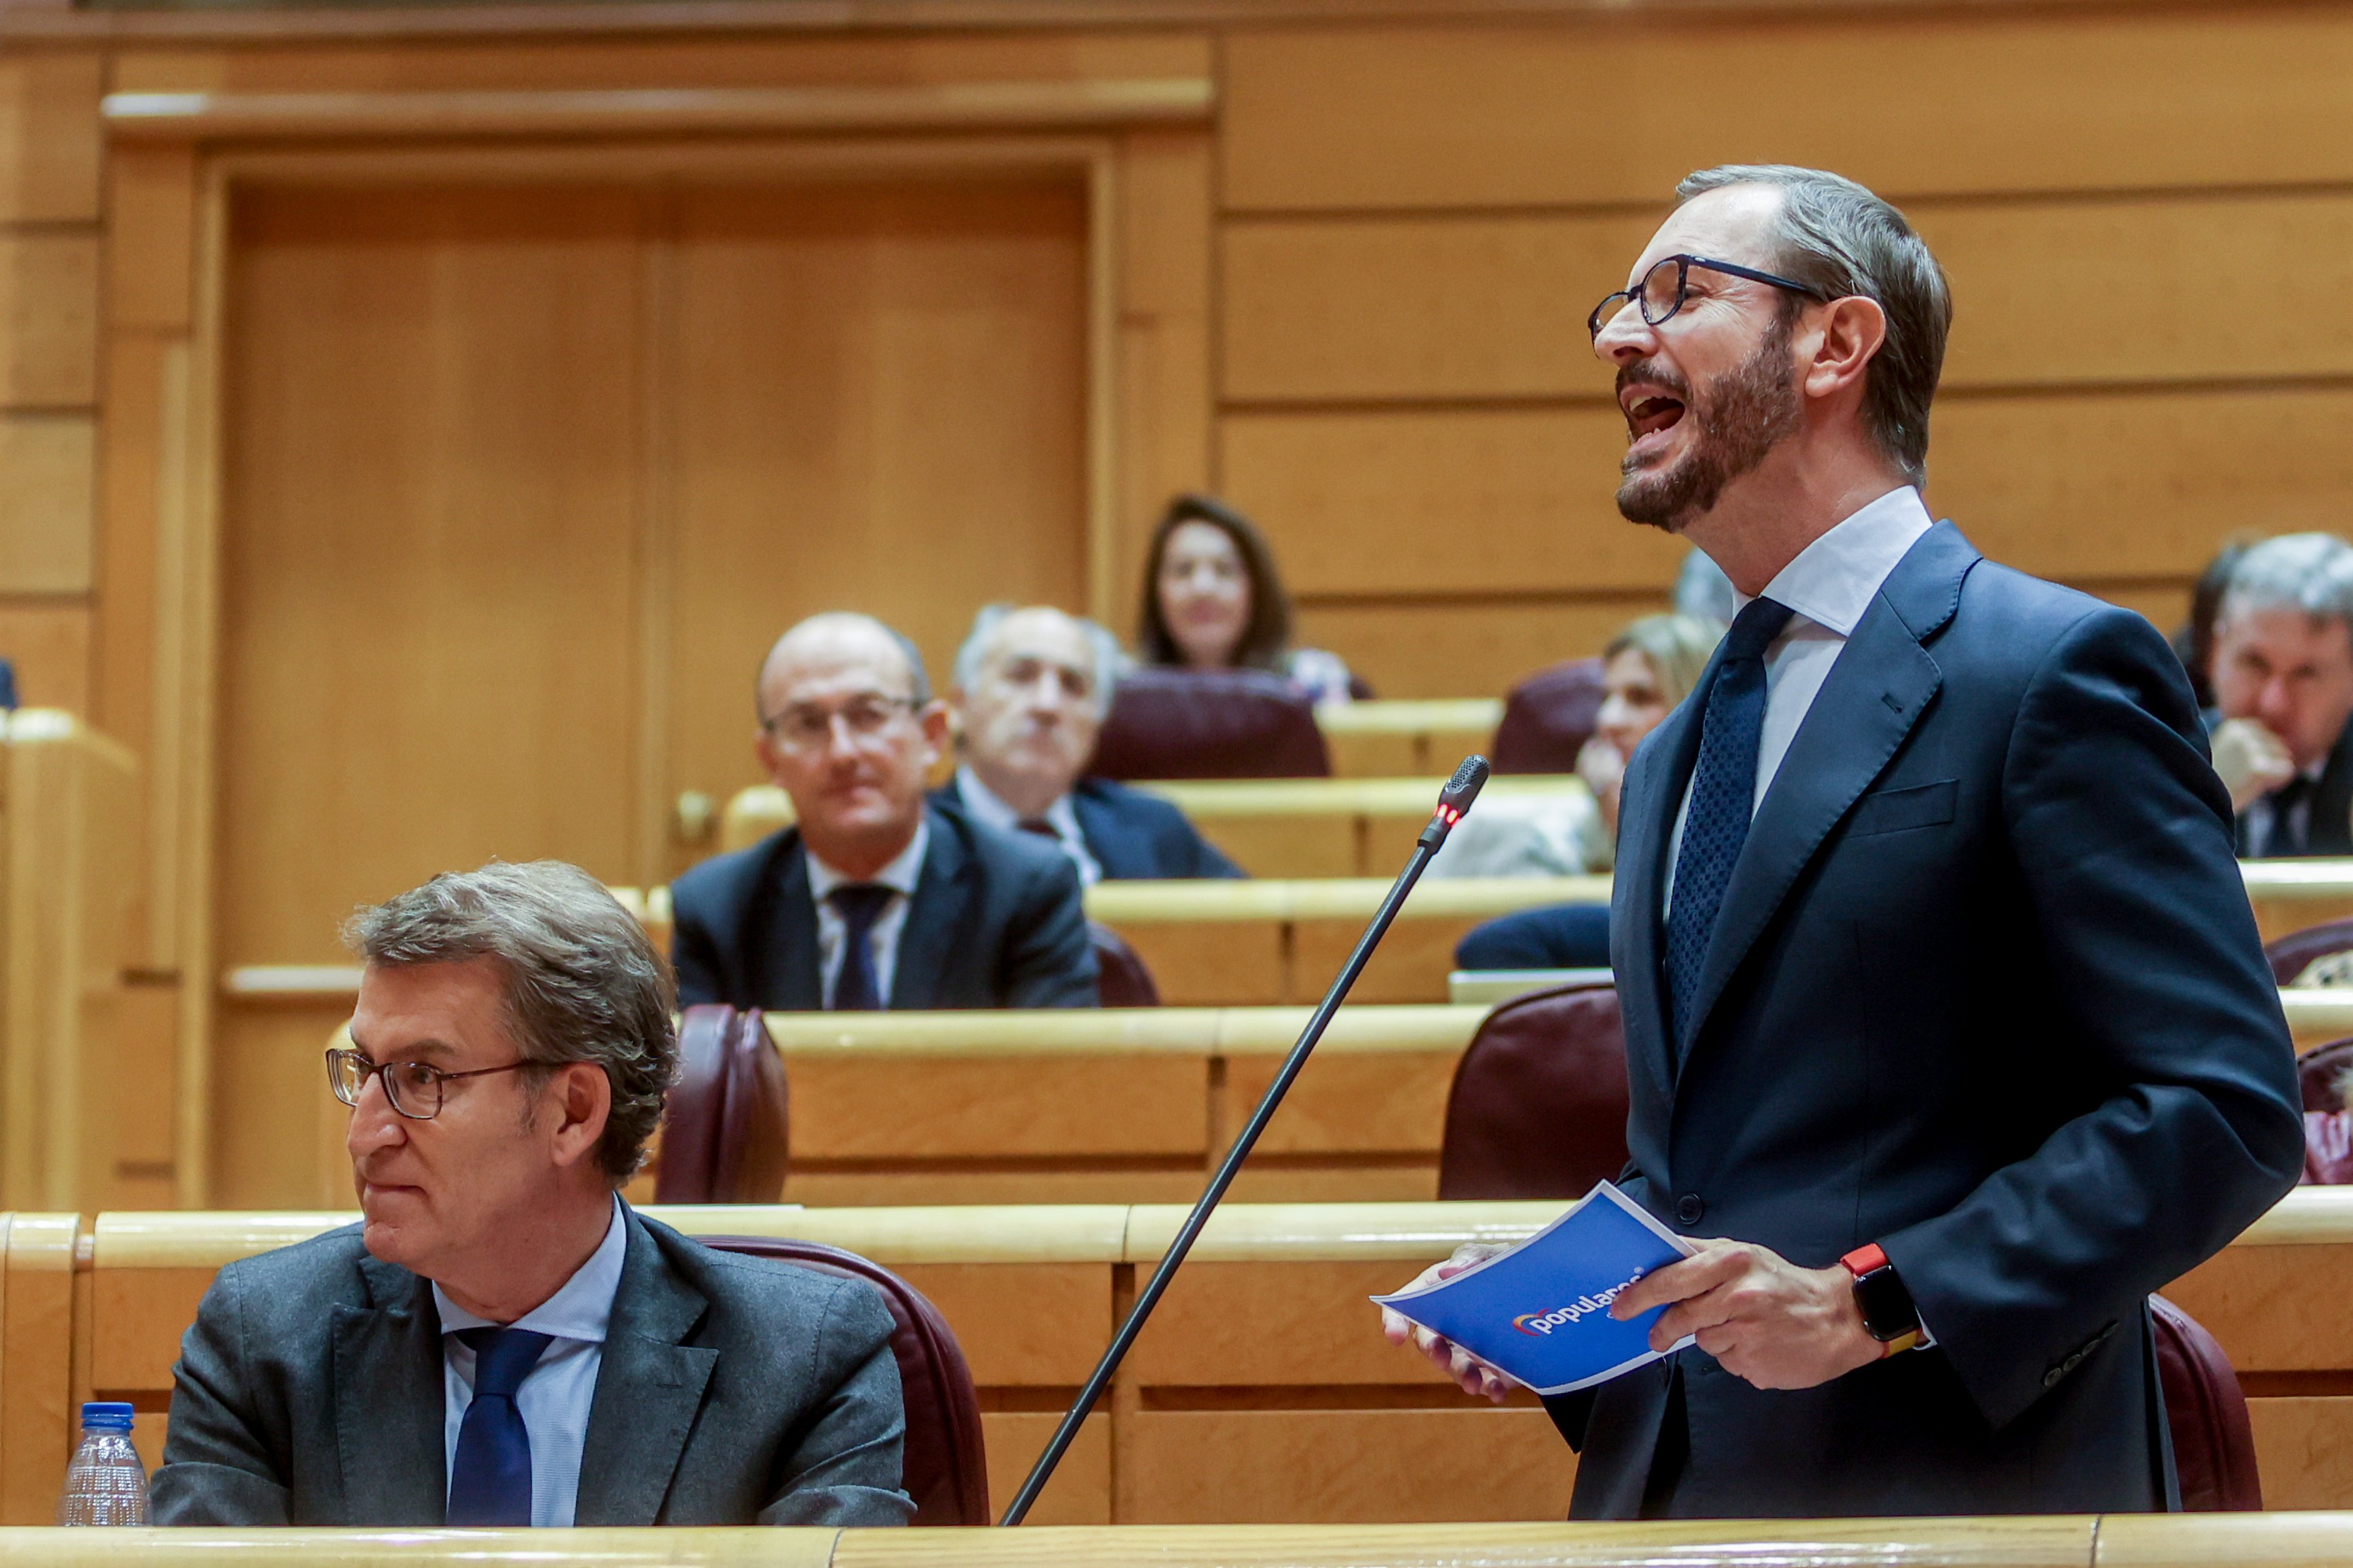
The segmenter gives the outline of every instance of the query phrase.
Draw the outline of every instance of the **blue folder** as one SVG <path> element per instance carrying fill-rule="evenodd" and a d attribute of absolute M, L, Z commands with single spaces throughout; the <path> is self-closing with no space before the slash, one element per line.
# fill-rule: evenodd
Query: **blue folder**
<path fill-rule="evenodd" d="M 1661 1358 L 1648 1345 L 1648 1331 L 1665 1309 L 1655 1309 L 1625 1322 L 1613 1319 L 1607 1309 L 1618 1294 L 1645 1275 L 1690 1255 L 1694 1247 L 1660 1224 L 1607 1180 L 1550 1225 L 1525 1242 L 1432 1287 L 1372 1299 L 1453 1342 L 1541 1395 L 1566 1394 L 1594 1385 Z"/>

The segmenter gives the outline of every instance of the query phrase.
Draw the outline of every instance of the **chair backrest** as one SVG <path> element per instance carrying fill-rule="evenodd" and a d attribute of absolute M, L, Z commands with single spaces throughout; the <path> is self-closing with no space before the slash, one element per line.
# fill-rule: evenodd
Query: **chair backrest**
<path fill-rule="evenodd" d="M 1567 773 L 1574 771 L 1579 751 L 1594 731 L 1603 700 L 1602 659 L 1590 658 L 1563 662 L 1526 678 L 1511 690 L 1494 736 L 1491 762 L 1497 773 Z"/>
<path fill-rule="evenodd" d="M 1482 1021 L 1459 1062 L 1449 1096 L 1440 1163 L 1438 1197 L 1448 1200 L 1582 1196 L 1599 1180 L 1617 1177 L 1625 1164 L 1629 1093 L 1619 1000 L 1613 985 L 1588 984 L 1536 991 L 1499 1005 Z"/>
<path fill-rule="evenodd" d="M 656 1170 L 657 1203 L 774 1203 L 782 1194 L 788 1161 L 788 1093 L 783 1062 L 761 1015 L 716 1004 L 686 1008 L 680 1031 L 681 1072 L 668 1100 Z"/>
<path fill-rule="evenodd" d="M 2305 1157 L 2299 1185 L 2353 1185 L 2353 1112 L 2308 1110 L 2304 1113 Z"/>
<path fill-rule="evenodd" d="M 1156 1006 L 1162 1005 L 1156 984 L 1142 956 L 1114 930 L 1098 921 L 1087 921 L 1090 942 L 1098 965 L 1098 994 L 1100 1005 L 1106 1008 Z"/>
<path fill-rule="evenodd" d="M 878 1287 L 895 1323 L 891 1343 L 900 1374 L 905 1415 L 902 1488 L 915 1503 L 914 1526 L 986 1525 L 991 1522 L 983 1431 L 973 1376 L 953 1331 L 936 1307 L 903 1279 L 865 1258 L 822 1243 L 771 1237 L 710 1236 L 696 1238 L 714 1249 L 780 1260 L 824 1272 L 862 1279 Z"/>
<path fill-rule="evenodd" d="M 2278 985 L 2291 985 L 2315 960 L 2328 955 L 2353 950 L 2353 919 L 2342 919 L 2289 932 L 2266 945 L 2264 950 Z"/>
<path fill-rule="evenodd" d="M 2263 1508 L 2260 1479 L 2247 1403 L 2235 1373 L 2221 1346 L 2200 1324 L 2162 1296 L 2148 1298 L 2157 1357 L 2184 1510 L 2192 1511 L 2253 1511 Z"/>
<path fill-rule="evenodd" d="M 2304 1054 L 2296 1061 L 2303 1109 L 2307 1112 L 2337 1112 L 2347 1109 L 2343 1088 L 2348 1071 L 2353 1071 L 2353 1037 L 2330 1042 Z"/>
<path fill-rule="evenodd" d="M 1257 669 L 1192 670 L 1150 668 L 1122 677 L 1099 735 L 1092 773 L 1114 780 L 1233 777 L 1323 777 L 1331 774 L 1329 754 L 1308 694 L 1281 676 Z"/>

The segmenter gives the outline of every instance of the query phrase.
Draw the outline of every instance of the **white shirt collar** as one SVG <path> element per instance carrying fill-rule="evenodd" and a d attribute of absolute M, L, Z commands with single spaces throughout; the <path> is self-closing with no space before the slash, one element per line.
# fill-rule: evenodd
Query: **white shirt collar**
<path fill-rule="evenodd" d="M 990 790 L 968 764 L 960 764 L 956 776 L 958 793 L 968 812 L 983 825 L 1006 833 L 1020 831 L 1021 817 L 1016 810 Z M 1071 798 L 1067 792 L 1048 805 L 1041 817 L 1066 839 L 1080 837 L 1080 829 Z"/>
<path fill-rule="evenodd" d="M 1886 578 L 1933 522 L 1916 489 L 1906 484 L 1864 505 L 1809 544 L 1768 584 L 1763 595 L 1842 637 L 1851 637 Z M 1736 609 L 1746 606 L 1753 596 L 1736 594 Z"/>
<path fill-rule="evenodd" d="M 862 880 L 885 886 L 911 899 L 918 884 L 928 842 L 928 816 L 926 813 L 906 847 L 872 877 Z M 842 885 L 856 880 L 830 866 L 807 848 L 803 841 L 813 900 L 822 905 L 831 891 Z"/>
<path fill-rule="evenodd" d="M 616 1194 L 607 1231 L 596 1249 L 555 1294 L 511 1325 L 499 1325 L 468 1312 L 452 1302 L 437 1281 L 431 1288 L 444 1335 L 464 1329 L 490 1326 L 510 1326 L 548 1334 L 556 1338 L 598 1343 L 604 1342 L 623 1268 L 627 1237 L 621 1202 Z"/>

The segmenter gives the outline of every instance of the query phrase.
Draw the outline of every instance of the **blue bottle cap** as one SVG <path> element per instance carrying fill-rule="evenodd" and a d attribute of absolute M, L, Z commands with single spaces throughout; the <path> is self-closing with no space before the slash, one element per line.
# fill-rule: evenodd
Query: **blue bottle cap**
<path fill-rule="evenodd" d="M 133 1428 L 134 1407 L 128 1402 L 88 1402 L 81 1405 L 81 1426 L 84 1431 L 116 1431 L 130 1433 Z"/>

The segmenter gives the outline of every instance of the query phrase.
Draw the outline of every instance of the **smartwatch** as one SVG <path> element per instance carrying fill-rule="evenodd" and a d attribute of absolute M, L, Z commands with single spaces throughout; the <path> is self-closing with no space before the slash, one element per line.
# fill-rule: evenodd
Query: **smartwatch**
<path fill-rule="evenodd" d="M 1852 1274 L 1854 1297 L 1867 1332 L 1883 1345 L 1883 1357 L 1914 1348 L 1924 1339 L 1918 1312 L 1911 1296 L 1880 1246 L 1873 1242 L 1853 1250 L 1841 1259 L 1841 1265 Z"/>

